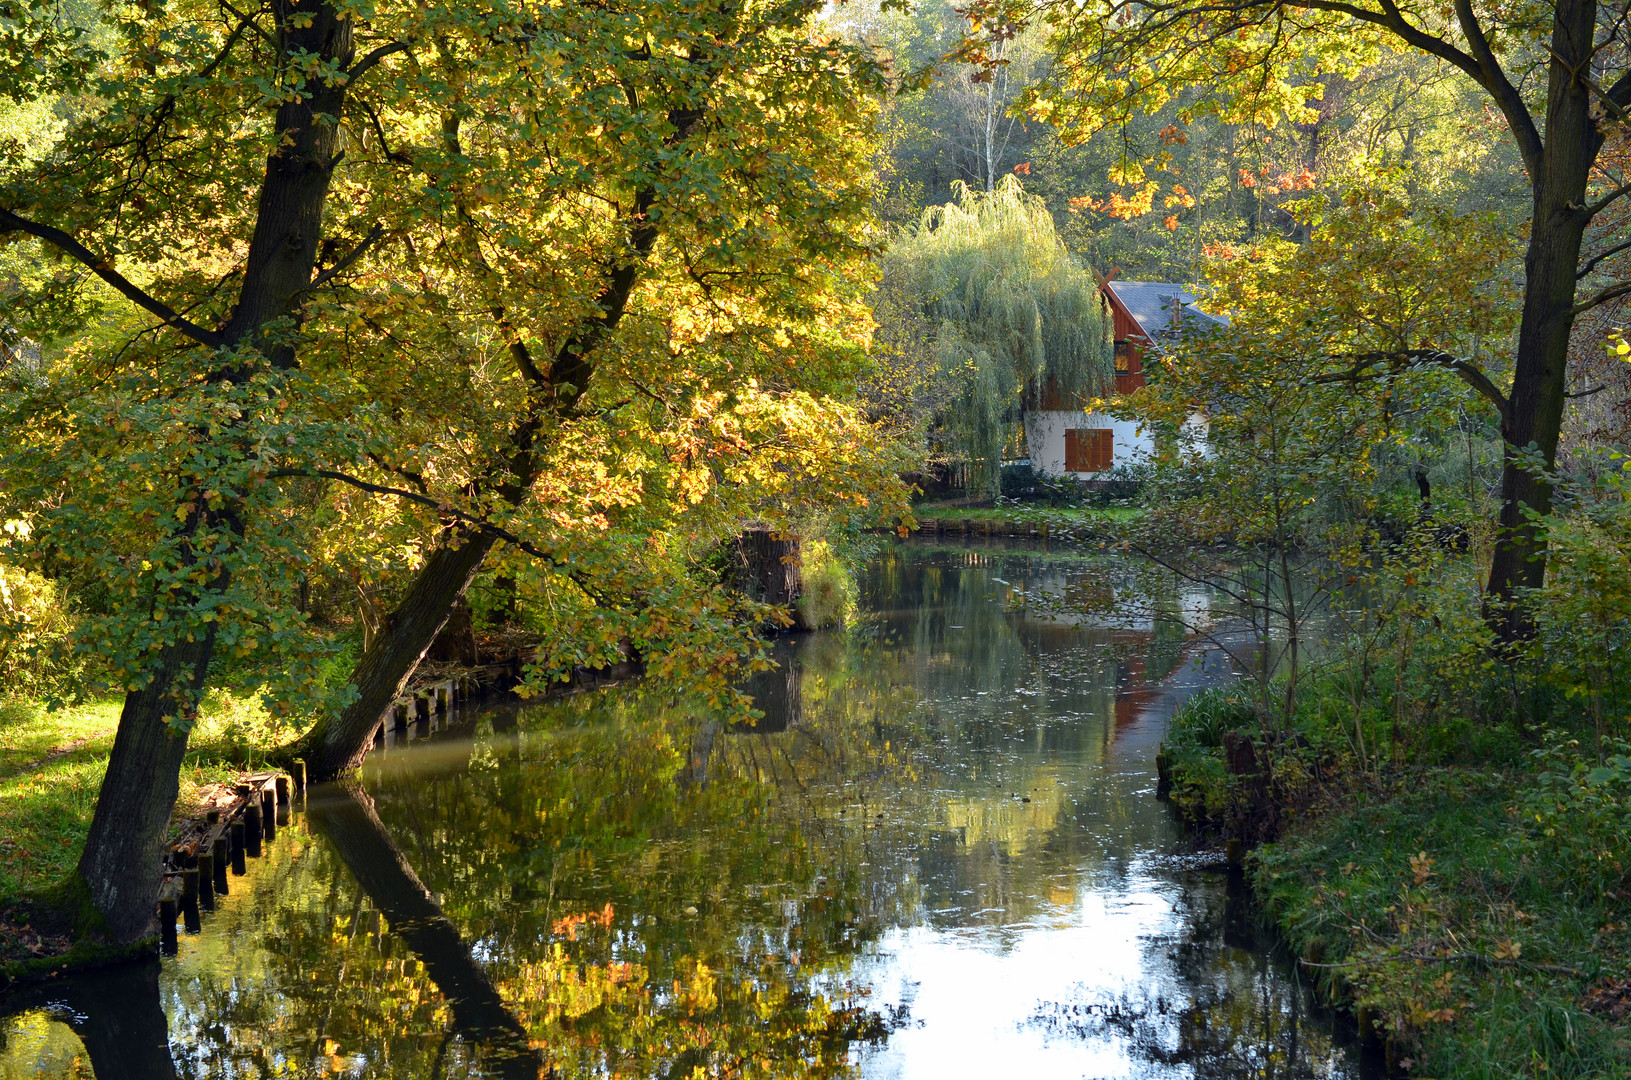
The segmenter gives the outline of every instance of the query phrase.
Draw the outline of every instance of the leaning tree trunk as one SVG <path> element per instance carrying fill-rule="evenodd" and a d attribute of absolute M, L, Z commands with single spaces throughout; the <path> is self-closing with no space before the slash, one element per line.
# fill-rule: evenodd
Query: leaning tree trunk
<path fill-rule="evenodd" d="M 302 738 L 279 751 L 276 759 L 284 763 L 303 758 L 309 779 L 322 781 L 355 769 L 369 750 L 372 735 L 388 708 L 402 694 L 406 684 L 470 584 L 495 540 L 490 533 L 465 534 L 457 543 L 435 550 L 415 577 L 405 598 L 388 617 L 352 673 L 352 681 L 358 696 L 338 715 L 320 718 Z"/>
<path fill-rule="evenodd" d="M 1578 265 L 1584 232 L 1590 218 L 1584 208 L 1587 185 L 1602 141 L 1586 90 L 1568 61 L 1591 46 L 1595 5 L 1567 0 L 1558 6 L 1546 114 L 1546 144 L 1531 179 L 1534 195 L 1531 235 L 1525 261 L 1525 295 L 1511 392 L 1503 422 L 1504 454 L 1497 539 L 1487 590 L 1486 617 L 1502 642 L 1511 643 L 1529 636 L 1533 626 L 1523 610 L 1520 591 L 1544 584 L 1547 544 L 1542 528 L 1530 515 L 1544 515 L 1551 510 L 1552 491 L 1546 475 L 1554 467 L 1565 403 L 1568 347 L 1573 324 Z M 1536 450 L 1545 468 L 1538 471 L 1521 456 Z"/>
<path fill-rule="evenodd" d="M 77 873 L 117 941 L 132 942 L 151 932 L 160 881 L 159 854 L 176 798 L 186 739 L 166 718 L 189 715 L 205 682 L 214 647 L 214 632 L 165 648 L 147 685 L 127 693 L 110 762 Z M 268 157 L 236 307 L 219 334 L 228 358 L 236 346 L 249 345 L 271 363 L 287 367 L 294 359 L 288 345 L 264 339 L 266 324 L 298 313 L 300 298 L 311 282 L 321 231 L 321 221 L 336 158 L 336 124 L 322 119 L 342 114 L 346 81 L 311 81 L 308 92 L 278 107 L 273 128 L 285 137 Z M 328 60 L 343 71 L 353 59 L 352 21 L 325 0 L 304 0 L 291 7 L 311 17 L 304 27 L 290 22 L 282 32 L 289 50 Z M 214 378 L 233 380 L 251 374 L 240 359 L 229 359 L 230 369 L 209 372 Z M 242 523 L 228 517 L 223 524 L 241 541 Z M 201 493 L 193 490 L 179 501 L 202 501 Z M 229 430 L 219 437 L 229 442 L 236 436 Z"/>

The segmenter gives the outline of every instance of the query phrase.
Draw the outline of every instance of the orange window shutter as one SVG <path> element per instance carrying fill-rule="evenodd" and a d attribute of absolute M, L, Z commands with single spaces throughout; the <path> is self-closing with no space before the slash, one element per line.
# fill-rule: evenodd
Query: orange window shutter
<path fill-rule="evenodd" d="M 1068 429 L 1065 433 L 1065 469 L 1071 472 L 1101 472 L 1113 468 L 1114 445 L 1112 429 Z"/>
<path fill-rule="evenodd" d="M 1095 429 L 1091 432 L 1092 438 L 1090 457 L 1090 470 L 1095 472 L 1104 471 L 1112 468 L 1113 458 L 1113 431 L 1109 429 Z"/>

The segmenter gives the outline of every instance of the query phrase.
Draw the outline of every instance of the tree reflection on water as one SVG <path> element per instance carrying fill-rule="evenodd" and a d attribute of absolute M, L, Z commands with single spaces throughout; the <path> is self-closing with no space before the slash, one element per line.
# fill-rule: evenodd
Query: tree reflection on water
<path fill-rule="evenodd" d="M 1183 679 L 1201 673 L 1187 641 L 1158 613 L 1110 626 L 1029 612 L 1020 600 L 1031 589 L 1106 587 L 1103 563 L 1009 552 L 918 553 L 897 549 L 878 560 L 864 585 L 872 619 L 852 634 L 812 635 L 776 646 L 783 666 L 752 685 L 766 717 L 754 727 L 724 727 L 708 709 L 628 689 L 535 706 L 486 709 L 440 736 L 371 758 L 360 786 L 317 792 L 181 953 L 116 1004 L 87 1005 L 75 1025 L 98 1075 L 206 1077 L 803 1077 L 989 1075 L 980 1047 L 1026 1075 L 1356 1076 L 1292 978 L 1254 941 L 1220 877 L 1165 861 L 1178 833 L 1154 795 L 1148 760 Z M 169 1046 L 146 1039 L 172 1073 L 104 1069 L 98 1051 L 119 1023 L 162 1032 L 168 1015 Z M 46 1015 L 38 1001 L 9 1009 L 12 1028 Z"/>

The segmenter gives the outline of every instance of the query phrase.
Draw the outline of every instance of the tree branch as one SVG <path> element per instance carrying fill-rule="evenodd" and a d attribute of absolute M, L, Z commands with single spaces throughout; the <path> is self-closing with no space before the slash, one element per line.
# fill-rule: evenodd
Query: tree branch
<path fill-rule="evenodd" d="M 1519 93 L 1496 62 L 1467 0 L 1457 0 L 1458 17 L 1476 54 L 1480 46 L 1487 59 L 1464 52 L 1442 39 L 1412 26 L 1392 0 L 1380 0 L 1383 10 L 1378 12 L 1337 0 L 1290 0 L 1290 6 L 1335 12 L 1387 29 L 1410 45 L 1448 62 L 1468 74 L 1493 97 L 1507 119 L 1531 178 L 1538 177 L 1544 145 L 1533 118 Z M 1461 19 L 1460 10 L 1465 4 L 1469 21 Z"/>
<path fill-rule="evenodd" d="M 339 260 L 330 269 L 319 274 L 307 287 L 306 291 L 313 291 L 332 280 L 352 264 L 373 244 L 385 234 L 382 226 L 376 225 L 371 228 L 366 236 L 349 252 Z"/>
<path fill-rule="evenodd" d="M 565 567 L 569 564 L 557 556 L 544 551 L 512 532 L 483 518 L 460 510 L 437 498 L 405 489 L 376 484 L 335 470 L 321 469 L 275 469 L 266 474 L 271 478 L 325 478 L 337 481 L 370 493 L 398 497 L 433 509 L 501 540 L 556 567 Z"/>
<path fill-rule="evenodd" d="M 1631 293 L 1631 280 L 1626 280 L 1607 287 L 1587 299 L 1575 305 L 1572 312 L 1576 316 L 1617 298 Z"/>
<path fill-rule="evenodd" d="M 1631 107 L 1631 71 L 1627 71 L 1610 87 L 1604 93 L 1604 97 L 1615 104 L 1623 107 Z"/>
<path fill-rule="evenodd" d="M 1615 201 L 1631 193 L 1631 183 L 1627 183 L 1615 189 L 1602 198 L 1593 203 L 1587 204 L 1584 208 L 1584 212 L 1588 220 L 1593 217 Z"/>
<path fill-rule="evenodd" d="M 1361 354 L 1349 358 L 1354 364 L 1346 371 L 1315 377 L 1315 383 L 1354 383 L 1375 377 L 1375 370 L 1379 365 L 1386 364 L 1396 369 L 1400 367 L 1409 368 L 1436 367 L 1453 372 L 1488 401 L 1495 406 L 1504 421 L 1508 418 L 1510 405 L 1506 397 L 1477 365 L 1441 350 L 1425 349 Z"/>
<path fill-rule="evenodd" d="M 1611 247 L 1588 260 L 1577 273 L 1576 277 L 1577 281 L 1583 279 L 1598 265 L 1606 259 L 1631 247 L 1631 240 L 1627 240 Z"/>
<path fill-rule="evenodd" d="M 410 42 L 393 42 L 374 49 L 359 60 L 346 71 L 347 83 L 352 83 L 385 58 L 394 54 L 405 52 L 410 48 Z"/>
<path fill-rule="evenodd" d="M 25 219 L 7 210 L 0 209 L 0 232 L 20 231 L 36 237 L 56 247 L 87 267 L 106 283 L 139 307 L 201 344 L 216 348 L 223 343 L 222 335 L 195 324 L 132 283 L 114 269 L 109 259 L 97 255 L 64 231 Z"/>

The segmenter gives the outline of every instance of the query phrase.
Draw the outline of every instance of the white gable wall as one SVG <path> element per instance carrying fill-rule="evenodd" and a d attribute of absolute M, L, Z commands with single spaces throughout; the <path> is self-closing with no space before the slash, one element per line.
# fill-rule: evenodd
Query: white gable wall
<path fill-rule="evenodd" d="M 1082 472 L 1067 472 L 1065 468 L 1065 432 L 1069 429 L 1111 429 L 1113 433 L 1113 467 L 1148 459 L 1154 452 L 1154 440 L 1136 421 L 1122 420 L 1078 410 L 1049 411 L 1028 410 L 1024 418 L 1028 450 L 1033 471 L 1043 476 L 1088 478 L 1102 474 Z"/>

